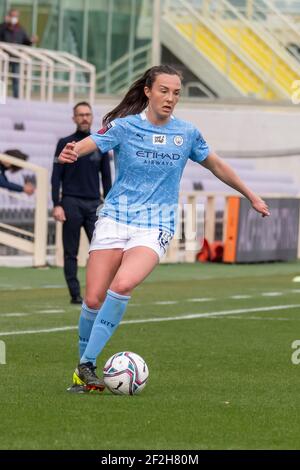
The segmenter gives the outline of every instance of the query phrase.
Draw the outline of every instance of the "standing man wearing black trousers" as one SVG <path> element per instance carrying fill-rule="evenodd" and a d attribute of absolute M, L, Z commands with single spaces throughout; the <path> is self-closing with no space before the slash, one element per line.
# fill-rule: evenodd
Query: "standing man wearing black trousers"
<path fill-rule="evenodd" d="M 87 237 L 91 241 L 95 223 L 97 219 L 96 210 L 103 201 L 111 187 L 111 176 L 109 158 L 107 153 L 103 154 L 97 150 L 79 160 L 73 165 L 63 165 L 57 162 L 58 156 L 67 143 L 79 141 L 90 135 L 93 118 L 92 109 L 88 102 L 80 102 L 73 107 L 73 120 L 77 127 L 76 132 L 70 136 L 60 139 L 56 148 L 51 181 L 52 186 L 53 214 L 55 220 L 63 223 L 64 273 L 71 297 L 71 304 L 81 304 L 82 300 L 79 281 L 77 277 L 77 258 L 79 247 L 81 227 L 84 227 Z M 100 193 L 100 185 L 99 172 L 101 177 L 103 192 L 103 199 Z"/>

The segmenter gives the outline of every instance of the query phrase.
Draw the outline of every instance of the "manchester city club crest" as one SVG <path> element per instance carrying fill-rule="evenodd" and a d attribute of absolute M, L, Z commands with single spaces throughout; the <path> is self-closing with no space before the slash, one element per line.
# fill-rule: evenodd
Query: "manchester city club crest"
<path fill-rule="evenodd" d="M 183 137 L 178 135 L 174 137 L 174 144 L 177 146 L 181 146 L 183 143 Z"/>

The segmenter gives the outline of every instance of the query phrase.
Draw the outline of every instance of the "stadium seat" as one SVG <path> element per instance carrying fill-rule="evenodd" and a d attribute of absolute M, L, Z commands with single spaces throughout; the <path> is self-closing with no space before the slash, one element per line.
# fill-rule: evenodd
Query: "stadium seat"
<path fill-rule="evenodd" d="M 4 117 L 0 117 L 0 129 L 3 130 L 13 130 L 13 123 L 12 119 Z"/>
<path fill-rule="evenodd" d="M 66 123 L 63 124 L 54 122 L 48 122 L 30 119 L 24 119 L 23 123 L 25 131 L 33 132 L 40 133 L 38 132 L 47 133 L 45 132 L 55 135 L 55 138 L 64 137 L 74 132 L 74 127 L 70 119 L 70 124 Z"/>
<path fill-rule="evenodd" d="M 42 144 L 53 144 L 56 138 L 55 134 L 48 132 L 33 132 L 18 130 L 0 130 L 0 142 L 5 141 L 3 140 L 14 142 L 14 147 L 18 146 L 20 141 L 23 145 L 23 143 L 32 143 L 34 142 Z"/>
<path fill-rule="evenodd" d="M 0 152 L 10 148 L 18 148 L 29 156 L 30 162 L 48 169 L 50 178 L 52 169 L 54 153 L 58 139 L 74 132 L 74 125 L 71 119 L 73 106 L 67 103 L 54 103 L 20 100 L 8 97 L 5 107 L 5 114 L 0 117 Z M 257 169 L 257 163 L 254 159 L 238 158 L 227 158 L 229 145 L 235 150 L 236 142 L 227 137 L 222 140 L 229 128 L 223 124 L 228 121 L 230 114 L 230 124 L 234 127 L 237 137 L 241 126 L 239 114 L 228 110 L 200 109 L 183 107 L 179 107 L 176 113 L 178 117 L 192 122 L 200 128 L 204 124 L 209 130 L 208 134 L 218 132 L 218 138 L 224 142 L 224 150 L 227 154 L 225 160 L 253 190 L 260 194 L 269 193 L 282 193 L 288 195 L 297 195 L 298 187 L 291 174 Z M 191 191 L 195 189 L 207 191 L 218 191 L 228 194 L 233 193 L 232 189 L 221 182 L 209 171 L 200 165 L 188 159 L 180 187 L 182 191 Z M 103 117 L 112 107 L 111 103 L 93 106 L 94 116 L 94 122 L 93 131 L 97 131 L 101 125 Z M 1 193 L 0 200 L 3 208 L 11 207 L 12 196 L 6 196 Z M 225 199 L 217 198 L 217 209 L 223 210 Z M 21 207 L 28 201 L 18 200 L 12 206 Z M 256 114 L 248 110 L 250 120 L 256 120 Z M 25 172 L 20 170 L 18 177 L 23 179 Z M 13 127 L 20 124 L 20 131 Z M 51 206 L 51 199 L 49 194 L 49 209 Z M 218 152 L 222 158 L 222 151 Z"/>

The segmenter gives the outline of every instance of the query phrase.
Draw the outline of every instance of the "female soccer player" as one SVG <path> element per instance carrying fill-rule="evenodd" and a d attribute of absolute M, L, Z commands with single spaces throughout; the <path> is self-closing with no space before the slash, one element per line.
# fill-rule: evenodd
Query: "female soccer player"
<path fill-rule="evenodd" d="M 248 188 L 228 165 L 215 153 L 211 151 L 201 134 L 192 124 L 174 117 L 173 112 L 179 98 L 181 86 L 181 77 L 178 71 L 169 66 L 164 65 L 153 67 L 146 71 L 142 77 L 133 84 L 119 105 L 104 117 L 104 128 L 77 143 L 68 143 L 57 159 L 62 163 L 71 163 L 99 148 L 102 154 L 114 148 L 116 167 L 116 181 L 107 196 L 96 223 L 87 266 L 86 283 L 86 292 L 79 321 L 79 346 L 80 362 L 73 375 L 73 386 L 67 390 L 78 392 L 104 389 L 103 380 L 95 374 L 96 359 L 122 319 L 132 292 L 152 271 L 165 251 L 175 231 L 179 186 L 183 170 L 189 158 L 207 168 L 218 178 L 245 196 L 250 202 L 253 208 L 264 216 L 269 216 L 269 211 L 265 202 Z"/>

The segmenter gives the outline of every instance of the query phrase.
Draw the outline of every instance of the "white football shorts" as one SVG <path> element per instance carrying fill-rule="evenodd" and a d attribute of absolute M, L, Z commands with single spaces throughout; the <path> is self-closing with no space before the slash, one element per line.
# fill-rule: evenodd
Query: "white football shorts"
<path fill-rule="evenodd" d="M 160 259 L 163 257 L 173 236 L 169 232 L 161 230 L 157 228 L 142 228 L 131 225 L 122 224 L 109 217 L 102 217 L 100 216 L 96 223 L 89 251 L 119 248 L 122 248 L 124 252 L 133 247 L 144 246 L 148 247 L 155 251 Z"/>

